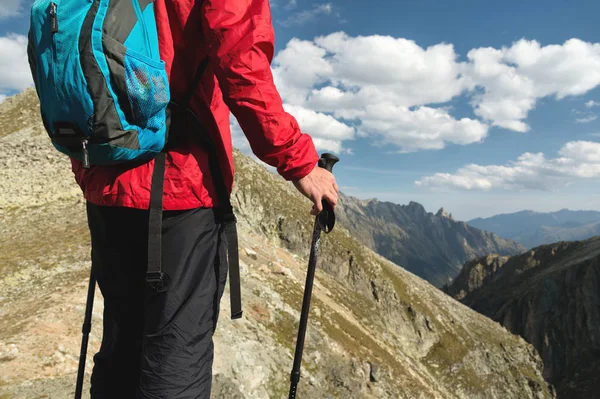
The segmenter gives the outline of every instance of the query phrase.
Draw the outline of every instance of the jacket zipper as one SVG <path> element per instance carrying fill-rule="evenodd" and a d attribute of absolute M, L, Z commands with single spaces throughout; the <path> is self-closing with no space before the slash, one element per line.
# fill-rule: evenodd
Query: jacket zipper
<path fill-rule="evenodd" d="M 59 31 L 57 15 L 57 4 L 51 1 L 50 6 L 49 14 L 50 18 L 50 28 L 52 36 L 52 69 L 54 88 L 56 94 L 56 45 L 55 34 Z M 84 138 L 81 143 L 82 147 L 83 159 L 83 167 L 88 170 L 90 167 L 89 155 L 87 147 L 88 143 L 88 139 Z"/>
<path fill-rule="evenodd" d="M 50 14 L 50 26 L 51 36 L 52 44 L 51 42 L 52 58 L 52 69 L 53 83 L 56 84 L 56 71 L 55 73 L 56 65 L 56 44 L 55 35 L 58 31 L 57 8 L 56 3 L 52 2 L 50 4 L 49 16 Z"/>
<path fill-rule="evenodd" d="M 139 20 L 141 24 L 144 37 L 149 58 L 153 59 L 153 55 L 152 48 L 150 44 L 149 38 L 146 25 L 145 26 L 145 21 L 139 4 L 139 0 L 131 0 L 133 4 L 133 7 Z"/>
<path fill-rule="evenodd" d="M 58 24 L 57 11 L 58 5 L 54 2 L 50 2 L 49 13 L 50 22 L 51 44 L 51 55 L 52 83 L 54 90 L 55 99 L 58 100 L 58 94 L 56 84 L 57 81 L 56 76 L 56 41 L 55 36 L 59 29 Z"/>

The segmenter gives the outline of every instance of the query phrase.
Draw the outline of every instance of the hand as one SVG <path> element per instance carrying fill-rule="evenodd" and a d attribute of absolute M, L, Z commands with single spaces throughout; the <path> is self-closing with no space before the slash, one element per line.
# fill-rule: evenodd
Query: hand
<path fill-rule="evenodd" d="M 316 166 L 308 175 L 305 176 L 305 177 L 293 182 L 298 191 L 311 200 L 314 204 L 310 214 L 316 216 L 323 210 L 322 199 L 327 200 L 334 210 L 337 204 L 338 196 L 338 187 L 334 175 L 330 172 L 323 168 Z"/>

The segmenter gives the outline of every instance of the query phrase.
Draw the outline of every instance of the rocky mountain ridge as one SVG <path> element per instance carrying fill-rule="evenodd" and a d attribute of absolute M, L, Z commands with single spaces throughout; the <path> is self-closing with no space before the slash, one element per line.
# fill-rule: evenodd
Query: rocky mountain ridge
<path fill-rule="evenodd" d="M 561 242 L 537 247 L 520 256 L 508 257 L 489 256 L 467 263 L 454 283 L 447 288 L 448 293 L 474 309 L 500 323 L 514 333 L 522 336 L 536 347 L 544 361 L 544 377 L 557 388 L 558 398 L 573 399 L 599 397 L 600 385 L 596 377 L 600 371 L 600 236 L 585 241 Z"/>
<path fill-rule="evenodd" d="M 340 225 L 322 239 L 298 398 L 470 398 L 554 398 L 554 393 L 541 376 L 541 360 L 531 345 L 364 246 Z M 0 397 L 21 398 L 67 398 L 73 395 L 89 266 L 89 242 L 83 201 L 71 175 L 69 160 L 54 151 L 41 127 L 35 94 L 29 91 L 0 105 L 0 259 Z M 286 398 L 300 311 L 313 219 L 309 216 L 310 203 L 291 186 L 236 150 L 235 154 L 236 182 L 232 198 L 239 221 L 244 319 L 230 321 L 227 285 L 215 339 L 214 398 Z M 86 382 L 101 335 L 102 299 L 97 290 L 88 356 Z M 22 117 L 22 123 L 4 123 L 13 110 Z"/>
<path fill-rule="evenodd" d="M 374 199 L 362 201 L 355 198 L 342 195 L 339 202 L 338 221 L 366 245 L 388 259 L 437 286 L 441 286 L 452 281 L 464 263 L 475 258 L 491 253 L 498 253 L 504 255 L 514 255 L 522 252 L 526 249 L 514 242 L 502 238 L 494 234 L 483 231 L 456 220 L 442 208 L 435 214 L 426 211 L 422 204 L 412 201 L 407 205 L 399 205 Z"/>

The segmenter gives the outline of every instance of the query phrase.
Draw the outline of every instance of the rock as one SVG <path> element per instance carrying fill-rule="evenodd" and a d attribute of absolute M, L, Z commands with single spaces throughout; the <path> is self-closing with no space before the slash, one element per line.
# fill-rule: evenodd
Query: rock
<path fill-rule="evenodd" d="M 222 374 L 217 374 L 213 376 L 213 385 L 211 395 L 211 399 L 246 399 L 246 396 L 242 393 L 237 385 L 233 380 Z"/>
<path fill-rule="evenodd" d="M 379 365 L 378 365 L 374 363 L 370 363 L 370 370 L 369 377 L 371 382 L 378 382 L 379 380 Z"/>
<path fill-rule="evenodd" d="M 243 275 L 247 275 L 249 270 L 248 267 L 248 265 L 244 262 L 240 260 L 239 262 L 240 270 L 240 274 Z"/>
<path fill-rule="evenodd" d="M 245 251 L 246 255 L 255 260 L 259 259 L 258 258 L 258 254 L 254 250 L 249 248 L 245 248 Z"/>
<path fill-rule="evenodd" d="M 261 272 L 266 274 L 267 272 L 268 274 L 270 270 L 269 269 L 267 265 L 263 264 L 261 264 L 258 269 Z"/>
<path fill-rule="evenodd" d="M 19 355 L 19 351 L 18 347 L 14 344 L 9 344 L 5 350 L 0 351 L 0 362 L 9 362 L 16 359 Z"/>
<path fill-rule="evenodd" d="M 282 267 L 281 264 L 276 262 L 277 263 L 273 263 L 272 268 L 271 266 L 272 273 L 282 275 L 287 275 L 289 271 L 289 269 Z"/>

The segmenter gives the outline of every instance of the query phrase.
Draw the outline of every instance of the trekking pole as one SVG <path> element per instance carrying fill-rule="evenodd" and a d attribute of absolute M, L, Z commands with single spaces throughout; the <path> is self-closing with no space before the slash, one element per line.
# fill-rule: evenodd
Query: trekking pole
<path fill-rule="evenodd" d="M 82 328 L 82 342 L 76 388 L 75 395 L 75 399 L 81 399 L 83 387 L 83 381 L 85 370 L 86 357 L 88 344 L 89 335 L 91 330 L 91 321 L 96 282 L 92 271 L 90 275 L 88 290 L 84 322 Z"/>
<path fill-rule="evenodd" d="M 328 202 L 323 200 L 323 210 L 315 219 L 311 249 L 305 287 L 303 302 L 293 367 L 290 378 L 291 382 L 289 394 L 289 399 L 294 399 L 296 396 L 297 386 L 299 382 L 302 357 L 303 350 L 313 284 L 316 266 L 317 256 L 320 240 L 320 234 L 322 230 L 328 233 L 333 229 L 335 222 L 335 215 L 332 208 Z M 321 156 L 319 162 L 319 166 L 331 172 L 333 167 L 340 159 L 331 154 L 326 153 Z"/>

